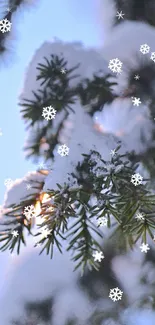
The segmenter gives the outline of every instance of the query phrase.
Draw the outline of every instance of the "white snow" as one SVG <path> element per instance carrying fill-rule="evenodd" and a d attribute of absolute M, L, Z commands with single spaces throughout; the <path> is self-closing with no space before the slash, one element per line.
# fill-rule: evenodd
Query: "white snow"
<path fill-rule="evenodd" d="M 116 136 L 123 140 L 123 149 L 132 149 L 141 150 L 140 134 L 144 134 L 146 142 L 150 141 L 150 134 L 152 126 L 150 122 L 147 107 L 142 104 L 139 108 L 133 108 L 130 99 L 121 99 L 113 100 L 111 105 L 106 104 L 101 112 L 97 112 L 94 116 L 94 120 L 86 114 L 78 101 L 74 106 L 75 114 L 70 114 L 60 135 L 59 141 L 66 144 L 70 149 L 69 156 L 61 157 L 55 149 L 55 160 L 52 166 L 53 170 L 46 178 L 36 173 L 32 173 L 23 180 L 16 180 L 13 187 L 6 194 L 4 205 L 6 207 L 15 203 L 17 204 L 29 194 L 36 195 L 39 191 L 37 180 L 43 181 L 43 192 L 57 187 L 57 183 L 67 182 L 68 175 L 82 158 L 81 153 L 88 153 L 90 149 L 96 148 L 106 161 L 110 156 L 110 151 L 116 147 Z M 12 257 L 12 265 L 5 280 L 5 292 L 0 302 L 0 317 L 2 325 L 8 325 L 12 317 L 23 317 L 23 311 L 24 302 L 55 296 L 54 311 L 54 325 L 61 325 L 67 317 L 73 315 L 79 318 L 80 325 L 85 324 L 86 319 L 94 309 L 87 296 L 77 286 L 78 272 L 72 273 L 74 264 L 70 260 L 70 254 L 65 252 L 65 244 L 63 256 L 55 249 L 53 261 L 44 255 L 38 256 L 38 249 L 32 247 L 30 242 L 30 248 L 22 253 L 20 257 Z M 43 56 L 49 57 L 51 53 L 63 54 L 69 62 L 68 67 L 81 63 L 78 72 L 83 77 L 91 77 L 96 70 L 103 69 L 106 73 L 109 60 L 117 57 L 131 68 L 136 65 L 135 53 L 138 53 L 138 58 L 142 55 L 139 51 L 140 45 L 147 42 L 153 50 L 155 29 L 144 23 L 127 21 L 112 29 L 112 22 L 115 12 L 114 2 L 105 0 L 103 5 L 107 5 L 107 11 L 101 12 L 101 16 L 105 15 L 108 33 L 104 49 L 85 49 L 81 43 L 69 44 L 56 39 L 53 43 L 45 42 L 36 52 L 27 70 L 26 80 L 20 98 L 26 97 L 30 99 L 34 96 L 30 91 L 38 89 L 39 81 L 36 82 L 36 63 L 44 62 Z M 126 325 L 153 325 L 155 321 L 155 313 L 145 309 L 137 311 L 132 304 L 151 288 L 140 285 L 139 278 L 141 274 L 142 259 L 129 254 L 125 256 L 118 256 L 113 259 L 112 265 L 115 275 L 120 281 L 122 288 L 128 292 L 128 297 L 132 307 L 128 309 Z M 123 87 L 126 77 L 126 73 L 117 80 L 121 82 L 113 91 L 118 93 Z M 26 191 L 26 182 L 30 182 L 32 178 L 37 189 Z M 98 132 L 94 126 L 95 122 L 99 125 L 102 132 Z M 46 122 L 36 124 L 36 128 L 44 126 Z M 152 281 L 152 274 L 150 271 L 148 279 Z M 144 274 L 148 272 L 149 265 L 146 266 Z M 71 81 L 74 86 L 79 79 Z M 54 124 L 54 129 L 58 125 Z"/>

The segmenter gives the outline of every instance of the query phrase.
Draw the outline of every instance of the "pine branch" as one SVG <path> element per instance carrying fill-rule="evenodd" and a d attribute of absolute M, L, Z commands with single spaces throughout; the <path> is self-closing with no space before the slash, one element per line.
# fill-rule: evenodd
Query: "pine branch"
<path fill-rule="evenodd" d="M 3 19 L 7 19 L 8 20 L 12 23 L 12 19 L 14 14 L 23 3 L 24 5 L 25 0 L 9 0 L 9 6 L 10 7 L 6 8 L 6 12 L 3 17 Z M 1 54 L 5 52 L 6 50 L 5 43 L 6 38 L 7 40 L 8 33 L 2 33 L 0 30 L 0 52 Z M 4 4 L 6 7 L 6 3 L 4 0 Z"/>
<path fill-rule="evenodd" d="M 93 258 L 94 251 L 98 250 L 102 250 L 97 238 L 103 238 L 103 233 L 98 229 L 99 223 L 103 217 L 107 220 L 107 226 L 113 230 L 113 235 L 117 231 L 121 236 L 126 237 L 127 242 L 127 246 L 132 248 L 139 239 L 146 244 L 148 238 L 154 239 L 153 232 L 155 228 L 154 220 L 155 206 L 155 196 L 147 185 L 139 184 L 135 184 L 131 182 L 133 176 L 136 172 L 137 165 L 131 165 L 127 159 L 127 155 L 119 155 L 119 145 L 109 162 L 104 161 L 98 152 L 92 151 L 87 155 L 84 154 L 83 162 L 79 163 L 74 174 L 69 176 L 68 183 L 63 186 L 58 184 L 58 190 L 50 190 L 47 195 L 47 199 L 44 203 L 43 195 L 35 200 L 40 201 L 40 213 L 36 215 L 36 220 L 38 232 L 35 234 L 38 238 L 38 244 L 42 246 L 40 254 L 45 250 L 52 258 L 54 245 L 56 245 L 61 253 L 61 240 L 69 239 L 69 245 L 67 250 L 71 250 L 73 257 L 73 261 L 77 263 L 76 268 L 81 267 L 83 272 L 86 267 L 98 269 L 99 265 Z M 20 206 L 12 207 L 11 215 L 14 220 L 9 221 L 8 226 L 1 235 L 2 237 L 1 241 L 6 241 L 5 245 L 0 250 L 9 248 L 12 252 L 16 245 L 18 253 L 23 236 L 24 226 L 31 233 L 32 220 L 22 215 L 17 219 L 19 209 L 23 211 L 27 204 L 35 204 L 35 201 L 21 202 Z M 15 239 L 11 240 L 10 234 L 13 224 L 17 227 L 20 236 Z M 145 217 L 139 220 L 136 220 L 137 213 L 142 213 Z M 73 180 L 77 185 L 72 187 Z M 37 222 L 39 216 L 41 221 Z"/>

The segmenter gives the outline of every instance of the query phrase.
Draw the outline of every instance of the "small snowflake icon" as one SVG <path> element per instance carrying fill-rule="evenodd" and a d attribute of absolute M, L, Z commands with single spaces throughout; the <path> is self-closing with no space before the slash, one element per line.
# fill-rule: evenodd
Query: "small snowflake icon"
<path fill-rule="evenodd" d="M 122 72 L 121 68 L 122 70 L 122 62 L 117 58 L 110 60 L 109 63 L 108 67 L 112 72 L 121 73 Z"/>
<path fill-rule="evenodd" d="M 141 103 L 140 98 L 134 97 L 132 97 L 132 102 L 134 106 L 139 106 Z"/>
<path fill-rule="evenodd" d="M 116 288 L 110 289 L 109 297 L 114 301 L 114 302 L 122 299 L 122 295 L 123 293 L 117 286 Z"/>
<path fill-rule="evenodd" d="M 140 78 L 140 76 L 139 75 L 135 75 L 134 79 L 137 80 L 141 79 Z"/>
<path fill-rule="evenodd" d="M 103 251 L 97 251 L 93 253 L 94 261 L 96 261 L 101 262 L 101 261 L 104 257 L 103 253 L 101 252 Z"/>
<path fill-rule="evenodd" d="M 138 212 L 136 215 L 135 219 L 140 220 L 145 220 L 145 214 L 143 213 Z"/>
<path fill-rule="evenodd" d="M 11 29 L 11 27 L 12 23 L 6 18 L 7 19 L 0 20 L 0 31 L 3 33 L 9 32 Z"/>
<path fill-rule="evenodd" d="M 42 115 L 47 121 L 50 120 L 54 119 L 57 111 L 51 106 L 47 106 L 49 107 L 44 107 L 43 110 Z"/>
<path fill-rule="evenodd" d="M 4 184 L 7 188 L 8 190 L 13 184 L 13 180 L 9 178 L 5 180 L 4 183 Z"/>
<path fill-rule="evenodd" d="M 15 231 L 11 231 L 13 232 L 11 233 L 13 237 L 18 237 L 19 234 L 18 231 L 14 230 Z"/>
<path fill-rule="evenodd" d="M 110 153 L 112 157 L 115 156 L 116 152 L 116 149 L 113 149 L 113 151 L 112 149 Z"/>
<path fill-rule="evenodd" d="M 154 62 L 155 62 L 155 52 L 152 52 L 151 55 L 150 59 Z"/>
<path fill-rule="evenodd" d="M 47 236 L 52 232 L 47 228 L 49 227 L 46 226 L 42 227 L 42 229 L 40 229 L 41 233 L 42 240 L 43 238 L 47 238 Z"/>
<path fill-rule="evenodd" d="M 29 190 L 33 187 L 32 186 L 31 184 L 27 184 L 26 187 L 27 190 Z"/>
<path fill-rule="evenodd" d="M 140 245 L 141 252 L 143 252 L 147 253 L 148 250 L 150 250 L 150 246 L 149 248 L 148 244 L 142 243 L 141 247 Z"/>
<path fill-rule="evenodd" d="M 125 14 L 124 15 L 122 11 L 119 12 L 117 11 L 116 17 L 118 17 L 118 19 L 125 19 L 123 17 Z"/>
<path fill-rule="evenodd" d="M 140 51 L 142 54 L 146 54 L 149 53 L 150 49 L 150 47 L 146 44 L 144 44 L 140 46 Z"/>
<path fill-rule="evenodd" d="M 134 173 L 136 174 L 133 174 L 131 178 L 131 182 L 136 186 L 142 184 L 143 178 L 139 173 Z"/>
<path fill-rule="evenodd" d="M 30 206 L 26 206 L 24 209 L 24 210 L 23 214 L 29 219 L 30 219 L 36 216 L 36 214 L 35 207 L 33 205 L 29 205 Z"/>
<path fill-rule="evenodd" d="M 63 74 L 66 74 L 67 70 L 63 68 L 59 71 Z"/>
<path fill-rule="evenodd" d="M 107 223 L 108 221 L 106 217 L 102 217 L 97 220 L 97 224 L 99 227 L 102 226 L 107 226 Z"/>
<path fill-rule="evenodd" d="M 63 156 L 67 156 L 69 153 L 69 148 L 64 144 L 65 145 L 60 145 L 58 149 L 58 153 L 63 157 Z"/>

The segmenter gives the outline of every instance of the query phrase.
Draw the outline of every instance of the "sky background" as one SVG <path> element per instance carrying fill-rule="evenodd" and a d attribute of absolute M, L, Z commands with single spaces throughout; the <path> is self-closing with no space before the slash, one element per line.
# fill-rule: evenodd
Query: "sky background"
<path fill-rule="evenodd" d="M 23 86 L 26 69 L 36 49 L 40 47 L 43 42 L 47 40 L 51 40 L 56 37 L 64 41 L 81 41 L 87 46 L 98 46 L 100 43 L 100 35 L 97 20 L 97 2 L 93 0 L 57 0 L 53 1 L 49 0 L 38 0 L 36 6 L 23 7 L 15 14 L 12 23 L 12 30 L 9 36 L 12 40 L 7 41 L 8 45 L 11 49 L 0 62 L 0 81 L 1 97 L 0 120 L 0 128 L 3 134 L 0 138 L 1 159 L 0 166 L 0 205 L 3 203 L 5 190 L 6 190 L 4 183 L 5 179 L 10 178 L 13 180 L 21 178 L 29 171 L 35 170 L 36 166 L 32 162 L 25 159 L 23 149 L 26 133 L 24 123 L 20 115 L 20 108 L 18 104 L 18 97 Z"/>

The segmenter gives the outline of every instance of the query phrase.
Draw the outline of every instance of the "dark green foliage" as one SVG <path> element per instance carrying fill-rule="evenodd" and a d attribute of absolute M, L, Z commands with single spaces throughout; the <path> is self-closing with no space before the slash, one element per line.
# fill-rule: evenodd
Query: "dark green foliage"
<path fill-rule="evenodd" d="M 154 0 L 132 0 L 128 1 L 120 0 L 114 0 L 116 5 L 116 10 L 120 12 L 121 10 L 125 15 L 124 17 L 123 15 L 124 20 L 136 21 L 145 22 L 153 26 L 155 26 L 155 5 Z M 118 19 L 116 16 L 115 23 L 116 24 L 118 24 L 122 22 L 122 19 Z M 112 0 L 108 0 L 110 1 Z"/>
<path fill-rule="evenodd" d="M 50 324 L 52 325 L 51 321 L 52 315 L 52 311 L 53 299 L 51 298 L 49 298 L 43 301 L 29 302 L 25 304 L 25 318 L 23 314 L 23 320 L 14 320 L 12 321 L 12 325 L 37 325 L 42 323 L 45 324 L 49 325 Z"/>
<path fill-rule="evenodd" d="M 71 83 L 72 79 L 76 79 L 78 75 L 76 71 L 80 64 L 78 64 L 70 69 L 67 69 L 67 61 L 61 56 L 51 55 L 50 59 L 44 58 L 45 62 L 44 64 L 39 64 L 37 68 L 38 72 L 37 79 L 41 81 L 41 87 L 37 92 L 33 92 L 34 100 L 25 99 L 23 98 L 20 104 L 22 106 L 21 113 L 24 120 L 27 124 L 27 128 L 33 129 L 34 131 L 25 149 L 28 153 L 27 158 L 33 157 L 34 158 L 42 156 L 45 160 L 54 158 L 53 152 L 57 144 L 59 144 L 59 136 L 64 123 L 67 118 L 70 111 L 74 112 L 72 106 L 78 98 L 86 110 L 89 105 L 89 112 L 92 116 L 96 110 L 101 109 L 106 102 L 111 102 L 114 98 L 110 89 L 111 86 L 115 84 L 114 82 L 108 82 L 110 75 L 105 75 L 99 71 L 99 74 L 94 74 L 92 80 L 86 79 L 80 82 L 77 82 L 77 86 L 71 87 Z M 56 128 L 53 125 L 53 119 L 45 121 L 42 115 L 43 107 L 48 107 L 51 106 L 57 111 L 57 114 L 62 113 L 61 118 Z M 45 142 L 48 146 L 47 150 L 42 152 L 40 149 L 43 142 Z M 63 68 L 66 73 L 61 73 Z M 42 125 L 38 122 L 44 122 Z"/>
<path fill-rule="evenodd" d="M 90 269 L 94 268 L 99 270 L 99 264 L 94 261 L 93 255 L 94 251 L 103 249 L 99 243 L 99 237 L 103 238 L 103 232 L 96 225 L 96 221 L 102 217 L 106 217 L 108 221 L 108 228 L 112 229 L 112 237 L 118 233 L 119 238 L 124 238 L 124 248 L 133 247 L 140 237 L 142 242 L 146 243 L 149 236 L 153 240 L 153 232 L 155 228 L 154 222 L 155 202 L 155 196 L 149 189 L 149 179 L 145 185 L 141 184 L 136 186 L 131 182 L 131 177 L 136 171 L 137 165 L 129 163 L 126 155 L 119 155 L 119 149 L 119 145 L 109 162 L 104 161 L 98 152 L 92 150 L 89 155 L 83 155 L 84 159 L 82 163 L 78 165 L 74 175 L 70 175 L 68 183 L 62 187 L 58 183 L 58 190 L 51 190 L 47 193 L 54 199 L 53 204 L 43 203 L 41 215 L 43 221 L 39 227 L 36 236 L 40 235 L 43 227 L 47 227 L 49 233 L 44 237 L 39 240 L 39 244 L 42 246 L 41 253 L 44 249 L 52 258 L 54 245 L 58 247 L 61 253 L 61 243 L 59 239 L 64 240 L 69 239 L 69 244 L 67 250 L 71 250 L 73 254 L 72 258 L 75 263 L 75 268 L 81 267 L 82 273 L 87 267 Z M 34 203 L 34 197 L 33 200 L 22 202 L 20 207 L 14 207 L 10 214 L 15 217 L 9 223 L 10 229 L 6 228 L 6 232 L 1 233 L 1 241 L 7 241 L 7 246 L 2 246 L 3 250 L 10 248 L 12 252 L 16 246 L 19 254 L 20 241 L 23 241 L 23 230 L 25 226 L 30 233 L 31 231 L 31 222 L 27 220 L 25 224 L 26 217 L 23 215 L 19 218 L 17 224 L 16 212 L 24 206 L 30 205 Z M 11 226 L 16 223 L 20 236 L 12 240 L 11 230 Z M 145 220 L 135 220 L 136 212 L 142 212 L 145 216 Z M 72 189 L 70 176 L 76 181 L 77 185 Z"/>
<path fill-rule="evenodd" d="M 9 5 L 6 0 L 1 0 L 0 5 L 3 10 L 2 11 L 3 17 L 0 19 L 7 19 L 11 22 L 12 22 L 12 18 L 17 9 L 23 4 L 24 4 L 24 0 L 9 0 Z M 2 53 L 6 51 L 5 42 L 6 39 L 9 33 L 10 32 L 2 33 L 0 30 L 0 53 Z M 4 7 L 6 9 L 5 11 Z M 7 10 L 10 9 L 10 11 Z"/>

